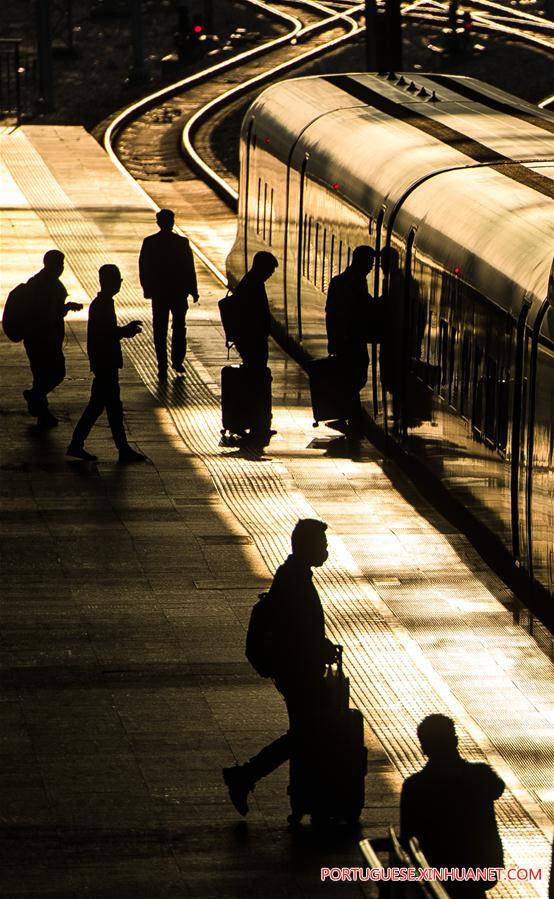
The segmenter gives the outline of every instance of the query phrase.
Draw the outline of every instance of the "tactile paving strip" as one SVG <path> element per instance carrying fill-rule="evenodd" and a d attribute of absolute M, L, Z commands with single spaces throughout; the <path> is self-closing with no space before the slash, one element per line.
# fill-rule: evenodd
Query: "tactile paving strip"
<path fill-rule="evenodd" d="M 457 722 L 462 753 L 471 759 L 487 759 L 507 781 L 509 788 L 496 806 L 508 861 L 523 866 L 542 866 L 546 872 L 550 848 L 544 833 L 546 818 L 482 730 L 472 719 L 414 641 L 357 566 L 342 540 L 334 534 L 330 536 L 330 559 L 316 581 L 325 604 L 329 633 L 346 645 L 353 697 L 404 777 L 420 765 L 420 756 L 415 735 L 416 724 L 428 712 L 448 709 Z M 259 462 L 217 449 L 219 434 L 219 405 L 217 396 L 199 374 L 203 368 L 199 361 L 187 362 L 187 394 L 194 406 L 173 408 L 169 390 L 160 393 L 155 377 L 156 369 L 152 346 L 146 333 L 126 348 L 149 388 L 164 401 L 186 443 L 202 459 L 222 497 L 251 534 L 270 570 L 275 568 L 288 552 L 290 531 L 298 517 L 317 515 L 283 462 Z M 23 134 L 10 140 L 5 159 L 16 182 L 45 223 L 55 243 L 66 253 L 71 267 L 90 296 L 96 292 L 98 266 L 106 260 L 108 250 L 98 229 L 77 210 Z M 136 293 L 125 283 L 118 303 L 122 320 L 136 316 Z M 523 897 L 541 890 L 529 884 L 502 884 L 497 891 L 498 896 Z M 117 256 L 110 247 L 109 258 L 117 262 Z"/>

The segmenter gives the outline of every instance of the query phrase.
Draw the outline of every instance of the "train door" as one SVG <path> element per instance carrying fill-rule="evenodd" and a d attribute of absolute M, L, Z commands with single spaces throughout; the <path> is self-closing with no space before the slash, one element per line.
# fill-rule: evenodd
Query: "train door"
<path fill-rule="evenodd" d="M 297 332 L 296 336 L 299 342 L 302 342 L 302 268 L 305 255 L 304 241 L 306 240 L 304 223 L 305 219 L 305 214 L 304 209 L 307 172 L 307 168 L 309 156 L 306 154 L 302 162 L 300 174 L 298 210 L 298 244 L 296 270 L 296 288 L 295 292 L 296 300 L 296 316 Z"/>
<path fill-rule="evenodd" d="M 248 226 L 249 222 L 250 184 L 252 154 L 256 144 L 256 139 L 253 133 L 254 119 L 252 118 L 248 126 L 246 141 L 245 176 L 243 189 L 244 191 L 244 220 L 243 224 L 244 232 L 243 236 L 244 254 L 244 273 L 248 272 Z"/>
<path fill-rule="evenodd" d="M 369 237 L 375 251 L 375 258 L 371 293 L 375 302 L 379 302 L 384 306 L 384 299 L 381 295 L 381 264 L 380 260 L 383 223 L 385 211 L 384 207 L 378 212 L 373 235 L 372 219 L 369 223 Z M 379 346 L 378 342 L 371 343 L 369 376 L 372 402 L 372 411 L 374 420 L 378 420 L 380 411 L 379 404 Z"/>

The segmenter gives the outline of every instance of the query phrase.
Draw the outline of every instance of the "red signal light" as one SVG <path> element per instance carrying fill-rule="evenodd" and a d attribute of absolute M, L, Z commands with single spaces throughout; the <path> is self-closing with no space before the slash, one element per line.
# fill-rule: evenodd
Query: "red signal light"
<path fill-rule="evenodd" d="M 264 139 L 264 143 L 266 144 L 270 144 L 271 142 L 269 137 L 265 137 Z"/>
<path fill-rule="evenodd" d="M 332 185 L 332 189 L 334 190 L 338 190 L 340 186 L 338 183 L 333 183 Z"/>
<path fill-rule="evenodd" d="M 455 275 L 459 275 L 460 271 L 459 267 L 457 266 L 455 266 L 453 270 L 453 272 Z"/>
<path fill-rule="evenodd" d="M 198 24 L 197 24 L 193 26 L 193 30 L 195 34 L 201 34 L 203 31 L 203 26 Z"/>

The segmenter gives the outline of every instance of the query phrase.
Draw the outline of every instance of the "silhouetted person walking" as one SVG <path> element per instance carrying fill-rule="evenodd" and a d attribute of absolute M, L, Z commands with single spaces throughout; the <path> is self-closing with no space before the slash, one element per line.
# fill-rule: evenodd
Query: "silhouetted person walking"
<path fill-rule="evenodd" d="M 402 788 L 400 804 L 400 840 L 407 849 L 410 838 L 416 836 L 430 866 L 452 868 L 503 867 L 503 852 L 495 817 L 494 802 L 504 791 L 504 783 L 489 766 L 483 763 L 470 763 L 459 755 L 457 738 L 453 721 L 440 713 L 427 716 L 419 725 L 417 731 L 423 753 L 428 757 L 428 762 L 422 770 L 406 779 Z M 491 889 L 496 882 L 459 882 L 448 880 L 443 883 L 449 896 L 467 899 L 483 899 L 486 890 Z"/>
<path fill-rule="evenodd" d="M 132 449 L 128 443 L 123 421 L 123 409 L 120 397 L 119 370 L 124 366 L 120 343 L 122 338 L 132 338 L 141 332 L 141 321 L 133 321 L 124 326 L 118 326 L 114 305 L 114 297 L 119 291 L 123 280 L 116 265 L 106 264 L 99 269 L 100 292 L 90 305 L 87 334 L 87 349 L 91 370 L 94 375 L 89 402 L 76 426 L 66 454 L 86 460 L 97 460 L 95 456 L 85 450 L 84 443 L 96 421 L 105 408 L 115 445 L 119 451 L 119 460 L 124 463 L 145 461 L 146 457 Z"/>
<path fill-rule="evenodd" d="M 159 377 L 163 380 L 168 376 L 167 340 L 169 313 L 172 317 L 171 365 L 178 374 L 185 371 L 183 364 L 187 349 L 186 328 L 186 315 L 188 308 L 188 296 L 192 295 L 195 304 L 199 299 L 193 255 L 187 238 L 173 232 L 175 215 L 172 210 L 162 209 L 155 215 L 160 231 L 144 239 L 139 256 L 139 275 L 145 298 L 150 298 L 152 302 L 153 332 Z"/>
<path fill-rule="evenodd" d="M 245 815 L 248 811 L 247 797 L 257 782 L 290 758 L 292 746 L 294 752 L 308 752 L 317 745 L 322 729 L 321 725 L 323 678 L 326 664 L 335 660 L 336 652 L 334 644 L 325 637 L 324 614 L 318 594 L 312 580 L 312 567 L 322 567 L 328 556 L 325 523 L 314 519 L 303 519 L 296 524 L 291 537 L 292 553 L 276 572 L 269 594 L 272 605 L 272 642 L 275 685 L 284 698 L 289 718 L 290 731 L 267 746 L 245 764 L 223 769 L 224 780 L 229 790 L 231 800 L 239 813 Z"/>
<path fill-rule="evenodd" d="M 329 285 L 326 306 L 326 324 L 329 353 L 337 356 L 345 385 L 348 392 L 349 422 L 348 435 L 356 438 L 362 436 L 362 426 L 360 392 L 367 382 L 369 359 L 367 345 L 369 334 L 369 322 L 371 297 L 367 284 L 367 276 L 373 267 L 375 254 L 370 246 L 360 245 L 353 250 L 351 264 L 341 273 L 332 278 Z"/>
<path fill-rule="evenodd" d="M 33 378 L 33 388 L 23 391 L 30 415 L 37 416 L 37 424 L 42 427 L 51 427 L 58 424 L 58 419 L 49 411 L 48 394 L 63 382 L 66 372 L 63 345 L 65 331 L 64 320 L 68 312 L 82 310 L 82 304 L 74 302 L 66 302 L 67 290 L 60 280 L 64 267 L 64 254 L 58 250 L 50 250 L 43 257 L 44 268 L 27 282 L 27 299 L 28 319 L 24 341 L 24 346 L 28 357 Z"/>
<path fill-rule="evenodd" d="M 265 382 L 269 351 L 268 342 L 270 331 L 270 312 L 265 283 L 274 273 L 278 265 L 277 257 L 266 251 L 259 251 L 254 255 L 251 268 L 241 280 L 234 291 L 233 298 L 236 306 L 234 343 L 248 374 L 248 379 L 252 389 L 255 423 L 248 436 L 248 442 L 263 447 L 268 443 L 272 435 L 271 426 L 271 401 L 266 402 Z"/>

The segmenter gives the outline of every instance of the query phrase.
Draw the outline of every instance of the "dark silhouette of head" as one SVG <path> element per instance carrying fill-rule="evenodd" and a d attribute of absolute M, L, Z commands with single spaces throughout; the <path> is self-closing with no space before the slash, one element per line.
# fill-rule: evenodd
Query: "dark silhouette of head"
<path fill-rule="evenodd" d="M 162 232 L 169 232 L 173 230 L 175 219 L 175 215 L 172 210 L 163 208 L 157 212 L 156 217 L 157 224 Z"/>
<path fill-rule="evenodd" d="M 266 251 L 259 251 L 254 255 L 252 265 L 251 271 L 264 281 L 271 277 L 278 266 L 278 261 L 274 255 Z"/>
<path fill-rule="evenodd" d="M 99 280 L 101 289 L 103 293 L 113 296 L 119 292 L 123 280 L 120 272 L 117 266 L 113 264 L 105 264 L 100 267 L 99 272 Z"/>
<path fill-rule="evenodd" d="M 373 267 L 375 255 L 374 249 L 367 245 L 361 245 L 354 248 L 352 255 L 351 268 L 356 272 L 366 276 L 370 272 Z"/>
<path fill-rule="evenodd" d="M 386 246 L 381 250 L 380 259 L 381 270 L 386 274 L 395 268 L 398 268 L 399 262 L 399 258 L 398 251 L 390 246 Z"/>
<path fill-rule="evenodd" d="M 450 758 L 457 755 L 458 740 L 453 719 L 441 714 L 431 714 L 421 721 L 417 728 L 417 733 L 423 753 L 432 761 L 440 759 Z"/>
<path fill-rule="evenodd" d="M 60 277 L 64 269 L 64 254 L 58 250 L 54 249 L 46 252 L 43 258 L 44 269 L 51 275 L 56 278 Z"/>
<path fill-rule="evenodd" d="M 295 558 L 309 566 L 321 567 L 328 557 L 327 540 L 326 536 L 327 524 L 315 519 L 300 519 L 294 527 L 291 537 L 292 553 Z"/>

